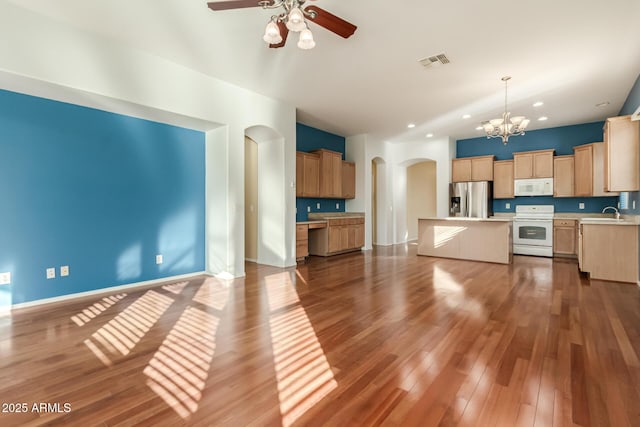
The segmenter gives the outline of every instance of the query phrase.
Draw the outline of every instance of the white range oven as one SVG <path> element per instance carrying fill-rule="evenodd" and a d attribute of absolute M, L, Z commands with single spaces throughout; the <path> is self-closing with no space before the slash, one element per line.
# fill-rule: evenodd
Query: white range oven
<path fill-rule="evenodd" d="M 516 254 L 542 256 L 549 257 L 553 257 L 553 225 L 554 205 L 516 205 L 516 214 L 513 221 L 513 253 Z"/>

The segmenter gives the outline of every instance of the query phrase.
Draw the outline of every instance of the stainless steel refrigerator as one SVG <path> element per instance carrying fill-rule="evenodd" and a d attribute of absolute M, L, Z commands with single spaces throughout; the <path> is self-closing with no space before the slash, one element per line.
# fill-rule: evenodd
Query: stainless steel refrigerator
<path fill-rule="evenodd" d="M 492 182 L 486 181 L 481 181 L 477 182 L 466 182 L 452 183 L 449 188 L 450 196 L 450 212 L 449 216 L 456 217 L 466 217 L 487 218 L 493 214 L 492 207 Z"/>

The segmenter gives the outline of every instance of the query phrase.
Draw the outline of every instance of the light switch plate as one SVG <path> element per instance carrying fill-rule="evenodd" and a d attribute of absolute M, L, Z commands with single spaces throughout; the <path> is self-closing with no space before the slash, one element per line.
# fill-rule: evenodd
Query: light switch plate
<path fill-rule="evenodd" d="M 336 203 L 336 209 L 340 209 L 340 204 L 338 203 Z"/>
<path fill-rule="evenodd" d="M 309 206 L 307 206 L 307 211 L 308 213 L 311 212 L 311 207 Z"/>
<path fill-rule="evenodd" d="M 581 202 L 579 204 L 579 209 L 581 209 L 581 210 L 585 209 L 585 204 Z"/>
<path fill-rule="evenodd" d="M 158 264 L 158 265 L 163 263 L 163 255 L 159 254 L 157 255 L 156 256 L 156 264 Z"/>
<path fill-rule="evenodd" d="M 510 209 L 511 208 L 511 204 L 507 202 L 505 205 L 506 210 L 507 209 Z"/>
<path fill-rule="evenodd" d="M 52 279 L 56 277 L 56 269 L 54 268 L 47 268 L 46 271 L 46 278 L 48 279 Z"/>
<path fill-rule="evenodd" d="M 0 273 L 0 285 L 9 285 L 11 282 L 11 272 L 2 272 L 4 273 Z"/>
<path fill-rule="evenodd" d="M 60 269 L 60 276 L 63 277 L 69 276 L 69 266 L 61 266 Z"/>
<path fill-rule="evenodd" d="M 320 207 L 320 203 L 317 203 L 316 206 L 316 207 L 319 211 Z"/>

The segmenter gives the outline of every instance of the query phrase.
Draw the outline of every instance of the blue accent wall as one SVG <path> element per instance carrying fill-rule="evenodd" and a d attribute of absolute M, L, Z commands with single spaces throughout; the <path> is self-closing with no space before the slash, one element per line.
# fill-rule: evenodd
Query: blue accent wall
<path fill-rule="evenodd" d="M 204 270 L 205 204 L 205 135 L 201 132 L 40 98 L 0 90 L 0 272 L 11 271 L 13 284 L 0 287 L 0 305 L 16 304 Z M 60 268 L 63 264 L 70 266 L 70 276 L 60 278 Z M 46 280 L 46 268 L 56 268 L 56 279 Z M 155 265 L 156 254 L 163 254 L 164 264 Z"/>
<path fill-rule="evenodd" d="M 640 75 L 639 75 L 626 100 L 619 114 L 621 116 L 633 114 L 640 104 Z"/>
<path fill-rule="evenodd" d="M 484 137 L 460 140 L 456 142 L 457 156 L 459 158 L 488 155 L 495 155 L 497 160 L 512 160 L 514 152 L 530 151 L 548 149 L 555 149 L 555 155 L 572 155 L 574 146 L 603 141 L 603 131 L 604 121 L 584 124 L 529 131 L 524 135 L 511 138 L 505 146 L 500 139 L 488 139 Z M 589 213 L 601 212 L 605 206 L 617 206 L 618 197 L 597 197 L 567 198 L 535 197 L 517 197 L 513 199 L 496 199 L 493 203 L 493 212 L 515 212 L 516 204 L 530 205 L 535 204 L 554 204 L 556 212 L 566 212 Z M 585 209 L 579 209 L 579 203 L 585 203 Z M 506 203 L 510 203 L 510 208 L 506 208 Z"/>
<path fill-rule="evenodd" d="M 325 149 L 342 153 L 342 159 L 345 160 L 345 138 L 331 133 L 298 123 L 296 125 L 296 150 L 302 152 L 308 152 L 320 149 Z M 296 221 L 306 221 L 308 218 L 308 207 L 312 213 L 321 212 L 345 212 L 345 200 L 341 199 L 301 198 L 296 198 Z M 320 208 L 316 207 L 319 202 Z M 335 207 L 338 203 L 338 208 Z"/>

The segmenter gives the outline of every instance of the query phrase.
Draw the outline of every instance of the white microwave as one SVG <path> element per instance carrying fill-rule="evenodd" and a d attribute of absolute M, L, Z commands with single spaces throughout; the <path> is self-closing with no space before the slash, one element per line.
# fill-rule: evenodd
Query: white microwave
<path fill-rule="evenodd" d="M 514 180 L 514 196 L 553 196 L 553 178 L 537 178 L 535 179 L 524 179 Z"/>

